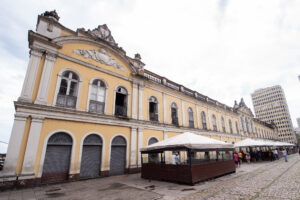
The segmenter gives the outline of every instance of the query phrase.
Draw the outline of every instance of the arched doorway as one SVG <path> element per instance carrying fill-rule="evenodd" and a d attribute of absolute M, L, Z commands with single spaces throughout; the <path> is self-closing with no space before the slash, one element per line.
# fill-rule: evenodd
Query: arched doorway
<path fill-rule="evenodd" d="M 69 172 L 70 162 L 72 147 L 72 143 L 73 143 L 72 139 L 68 134 L 61 132 L 53 135 L 49 138 L 46 151 L 44 163 L 43 168 L 42 180 L 40 180 L 44 183 L 59 182 L 64 181 L 68 179 Z"/>
<path fill-rule="evenodd" d="M 102 150 L 102 141 L 101 137 L 95 134 L 91 134 L 84 139 L 82 151 L 81 165 L 80 172 L 80 178 L 92 178 L 97 177 L 100 175 L 100 171 Z"/>
<path fill-rule="evenodd" d="M 118 136 L 113 139 L 111 149 L 110 168 L 110 175 L 117 175 L 124 174 L 125 170 L 126 162 L 126 145 L 127 147 L 126 141 L 123 136 Z"/>
<path fill-rule="evenodd" d="M 149 163 L 157 163 L 159 162 L 159 158 L 157 153 L 149 153 L 148 160 Z M 151 145 L 158 142 L 158 141 L 155 137 L 151 137 L 148 142 L 148 145 Z"/>

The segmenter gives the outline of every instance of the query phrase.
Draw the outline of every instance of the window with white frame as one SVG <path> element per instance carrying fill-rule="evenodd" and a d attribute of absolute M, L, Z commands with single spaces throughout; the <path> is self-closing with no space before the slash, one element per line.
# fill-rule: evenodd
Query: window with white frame
<path fill-rule="evenodd" d="M 128 94 L 127 90 L 123 87 L 118 87 L 116 91 L 115 104 L 115 115 L 118 116 L 127 116 L 127 108 Z"/>
<path fill-rule="evenodd" d="M 152 96 L 149 99 L 149 117 L 150 121 L 158 121 L 158 102 L 156 97 Z"/>
<path fill-rule="evenodd" d="M 178 114 L 177 109 L 178 111 L 177 104 L 173 102 L 171 105 L 171 114 L 172 124 L 177 125 L 179 125 L 178 118 Z"/>
<path fill-rule="evenodd" d="M 217 131 L 217 124 L 216 117 L 213 113 L 212 118 L 213 130 L 216 131 Z"/>
<path fill-rule="evenodd" d="M 91 86 L 91 90 L 89 104 L 89 111 L 91 112 L 104 113 L 105 104 L 106 86 L 104 82 L 101 80 L 97 79 L 93 81 Z"/>
<path fill-rule="evenodd" d="M 203 129 L 207 129 L 207 125 L 205 112 L 203 111 L 202 110 L 201 115 L 202 125 Z"/>
<path fill-rule="evenodd" d="M 78 83 L 79 85 L 78 75 L 71 71 L 66 71 L 64 72 L 63 73 L 61 79 L 59 90 L 57 97 L 56 105 L 59 106 L 66 107 L 75 108 L 76 106 L 78 91 Z"/>
<path fill-rule="evenodd" d="M 188 109 L 188 113 L 189 127 L 194 128 L 194 119 L 193 112 L 192 108 L 189 107 Z"/>

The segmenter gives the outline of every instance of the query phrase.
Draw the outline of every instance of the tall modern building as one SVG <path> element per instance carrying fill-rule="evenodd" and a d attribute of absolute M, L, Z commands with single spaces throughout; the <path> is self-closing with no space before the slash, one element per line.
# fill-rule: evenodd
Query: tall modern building
<path fill-rule="evenodd" d="M 300 129 L 300 118 L 297 118 L 298 129 L 299 127 Z"/>
<path fill-rule="evenodd" d="M 282 141 L 295 143 L 296 141 L 295 133 L 293 131 L 293 127 L 287 103 L 284 92 L 281 86 L 278 85 L 274 86 L 261 89 L 256 90 L 251 95 L 255 113 L 256 117 L 261 120 L 269 123 L 273 123 L 277 126 L 278 130 L 279 138 Z"/>

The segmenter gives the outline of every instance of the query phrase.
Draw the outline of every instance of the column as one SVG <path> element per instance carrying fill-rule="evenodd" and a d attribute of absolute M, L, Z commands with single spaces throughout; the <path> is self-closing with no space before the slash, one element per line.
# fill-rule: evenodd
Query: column
<path fill-rule="evenodd" d="M 184 101 L 182 100 L 181 99 L 182 111 L 182 122 L 183 126 L 186 126 L 185 115 Z"/>
<path fill-rule="evenodd" d="M 137 135 L 137 128 L 135 127 L 131 127 L 131 141 L 130 156 L 130 168 L 135 168 L 137 167 L 136 158 L 136 151 Z"/>
<path fill-rule="evenodd" d="M 46 56 L 42 74 L 38 91 L 37 97 L 35 101 L 36 104 L 47 104 L 47 100 L 48 92 L 51 76 L 54 63 L 56 59 L 55 55 L 51 54 L 48 53 Z"/>
<path fill-rule="evenodd" d="M 165 152 L 165 162 L 168 163 L 169 163 L 169 152 Z M 168 137 L 168 132 L 166 131 L 164 131 L 163 139 L 166 140 Z"/>
<path fill-rule="evenodd" d="M 20 116 L 16 115 L 14 121 L 7 151 L 4 168 L 3 171 L 3 175 L 15 175 L 16 171 L 17 164 L 21 146 L 22 141 L 25 127 L 26 123 L 26 116 Z"/>
<path fill-rule="evenodd" d="M 167 94 L 163 93 L 163 107 L 164 121 L 165 125 L 167 122 L 167 110 L 166 99 L 166 95 Z"/>
<path fill-rule="evenodd" d="M 138 167 L 141 167 L 141 154 L 140 150 L 143 146 L 143 128 L 140 128 L 139 126 L 138 131 Z"/>
<path fill-rule="evenodd" d="M 212 127 L 210 126 L 211 122 L 210 117 L 211 119 L 209 107 L 207 110 L 207 129 L 210 130 L 208 129 L 212 130 Z"/>
<path fill-rule="evenodd" d="M 28 139 L 27 143 L 26 148 L 22 169 L 22 174 L 33 174 L 34 172 L 34 166 L 36 158 L 36 154 L 38 150 L 38 147 L 40 136 L 43 120 L 43 118 L 39 118 L 33 117 L 31 123 Z"/>
<path fill-rule="evenodd" d="M 41 59 L 42 55 L 42 52 L 35 50 L 31 50 L 30 53 L 30 58 L 24 81 L 23 86 L 21 93 L 21 94 L 18 100 L 20 101 L 24 101 L 32 103 L 32 96 L 35 83 L 37 74 Z"/>
<path fill-rule="evenodd" d="M 199 111 L 199 107 L 200 106 L 196 105 L 196 110 L 197 124 L 197 128 L 200 129 L 200 118 Z"/>
<path fill-rule="evenodd" d="M 141 84 L 139 84 L 139 120 L 143 120 L 143 90 L 144 86 Z"/>
<path fill-rule="evenodd" d="M 137 92 L 138 88 L 137 83 L 133 83 L 133 87 L 132 102 L 132 117 L 133 119 L 137 119 Z"/>

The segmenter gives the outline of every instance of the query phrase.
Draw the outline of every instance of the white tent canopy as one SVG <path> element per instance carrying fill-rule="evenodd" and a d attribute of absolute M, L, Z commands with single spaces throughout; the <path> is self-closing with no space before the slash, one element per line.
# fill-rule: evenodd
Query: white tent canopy
<path fill-rule="evenodd" d="M 175 136 L 159 142 L 153 144 L 143 148 L 141 148 L 141 152 L 156 150 L 165 149 L 185 148 L 192 149 L 199 149 L 197 150 L 206 149 L 227 149 L 234 148 L 232 144 L 228 144 L 222 141 L 217 140 L 196 134 L 188 132 L 185 132 L 185 133 Z"/>
<path fill-rule="evenodd" d="M 293 144 L 289 143 L 282 142 L 276 141 L 267 140 L 253 139 L 248 138 L 246 139 L 245 139 L 236 143 L 235 143 L 234 147 L 260 147 L 283 146 L 293 146 Z"/>

